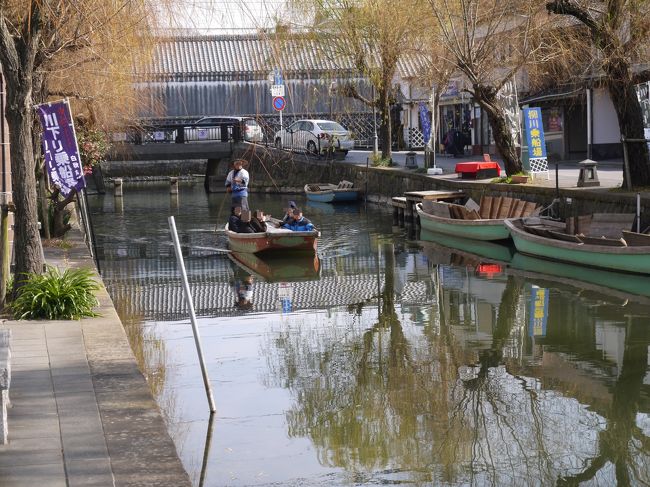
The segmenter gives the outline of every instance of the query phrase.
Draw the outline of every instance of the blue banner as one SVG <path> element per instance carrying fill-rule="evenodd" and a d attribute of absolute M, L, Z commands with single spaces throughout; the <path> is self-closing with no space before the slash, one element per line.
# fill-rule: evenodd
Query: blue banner
<path fill-rule="evenodd" d="M 424 141 L 425 145 L 427 145 L 430 139 L 431 133 L 431 122 L 430 118 L 429 111 L 424 102 L 419 102 L 419 111 L 420 119 Z"/>
<path fill-rule="evenodd" d="M 546 159 L 547 157 L 544 134 L 541 109 L 542 108 L 536 107 L 534 108 L 527 108 L 523 109 L 525 129 L 530 160 L 537 159 Z"/>
<path fill-rule="evenodd" d="M 274 85 L 282 85 L 283 83 L 283 79 L 281 71 L 279 68 L 275 68 L 274 71 Z"/>
<path fill-rule="evenodd" d="M 546 336 L 546 331 L 548 315 L 549 297 L 549 293 L 548 289 L 543 288 L 533 285 L 531 289 L 530 320 L 529 318 L 529 336 L 533 337 L 540 336 Z"/>
<path fill-rule="evenodd" d="M 60 189 L 61 194 L 66 197 L 73 191 L 77 191 L 85 187 L 84 175 L 69 104 L 67 99 L 59 102 L 49 103 L 37 106 L 38 113 L 43 132 L 42 141 L 44 155 L 49 177 L 52 184 Z"/>

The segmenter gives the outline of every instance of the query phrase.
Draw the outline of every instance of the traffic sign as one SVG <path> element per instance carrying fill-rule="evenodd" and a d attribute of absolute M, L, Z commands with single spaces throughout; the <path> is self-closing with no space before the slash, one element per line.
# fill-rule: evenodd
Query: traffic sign
<path fill-rule="evenodd" d="M 284 97 L 285 95 L 285 85 L 283 84 L 275 84 L 271 86 L 271 95 L 274 97 Z"/>
<path fill-rule="evenodd" d="M 286 102 L 283 96 L 277 96 L 273 98 L 273 108 L 277 111 L 282 111 L 284 110 L 286 106 Z"/>

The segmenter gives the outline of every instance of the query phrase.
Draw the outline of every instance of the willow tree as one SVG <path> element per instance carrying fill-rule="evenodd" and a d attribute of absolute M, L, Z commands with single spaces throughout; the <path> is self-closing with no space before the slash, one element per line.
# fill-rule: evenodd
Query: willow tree
<path fill-rule="evenodd" d="M 80 0 L 73 2 L 58 0 L 0 0 L 0 60 L 6 83 L 7 99 L 6 116 L 9 129 L 13 199 L 15 206 L 15 272 L 14 289 L 19 288 L 27 274 L 42 272 L 43 264 L 38 227 L 34 143 L 34 103 L 47 101 L 50 96 L 70 96 L 82 101 L 92 117 L 97 119 L 98 114 L 120 114 L 129 101 L 126 79 L 134 72 L 131 66 L 139 50 L 146 42 L 151 12 L 147 0 L 125 0 L 121 2 L 106 2 L 102 0 Z"/>
<path fill-rule="evenodd" d="M 522 163 L 506 115 L 506 107 L 500 101 L 500 91 L 521 72 L 525 65 L 535 59 L 536 51 L 541 48 L 538 34 L 543 28 L 544 20 L 536 16 L 540 9 L 540 4 L 534 0 L 530 2 L 522 2 L 518 0 L 429 0 L 440 31 L 440 43 L 446 48 L 448 62 L 468 81 L 465 89 L 487 114 L 497 149 L 504 161 L 506 173 L 510 175 L 522 171 Z"/>
<path fill-rule="evenodd" d="M 548 12 L 571 17 L 587 30 L 588 35 L 580 38 L 589 42 L 591 46 L 583 44 L 577 49 L 590 55 L 593 59 L 594 74 L 602 75 L 602 81 L 608 90 L 616 112 L 621 134 L 627 138 L 636 139 L 644 139 L 644 128 L 642 110 L 636 94 L 635 85 L 650 79 L 650 70 L 647 69 L 650 27 L 650 0 L 554 0 L 545 4 Z M 650 159 L 647 143 L 630 143 L 628 147 L 631 185 L 636 186 L 650 186 Z M 565 27 L 565 39 L 571 40 L 578 30 L 575 26 Z"/>
<path fill-rule="evenodd" d="M 368 78 L 374 89 L 373 96 L 362 93 L 358 86 L 348 82 L 338 87 L 337 92 L 341 95 L 357 99 L 369 107 L 376 108 L 380 118 L 379 139 L 383 159 L 390 159 L 392 155 L 391 148 L 392 139 L 390 117 L 390 106 L 393 95 L 393 83 L 401 56 L 405 54 L 413 43 L 421 24 L 421 16 L 416 14 L 421 8 L 421 3 L 415 0 L 294 0 L 294 5 L 311 20 L 310 31 L 326 48 L 321 51 L 328 52 L 332 61 L 342 67 L 352 65 L 357 72 Z"/>

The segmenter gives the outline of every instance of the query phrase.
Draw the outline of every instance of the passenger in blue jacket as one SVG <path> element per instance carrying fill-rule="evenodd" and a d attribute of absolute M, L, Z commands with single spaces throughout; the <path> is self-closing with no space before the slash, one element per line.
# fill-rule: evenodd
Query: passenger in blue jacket
<path fill-rule="evenodd" d="M 300 209 L 297 208 L 292 211 L 292 219 L 294 220 L 281 226 L 282 228 L 287 229 L 294 231 L 310 231 L 314 229 L 314 226 L 311 221 L 304 217 Z"/>

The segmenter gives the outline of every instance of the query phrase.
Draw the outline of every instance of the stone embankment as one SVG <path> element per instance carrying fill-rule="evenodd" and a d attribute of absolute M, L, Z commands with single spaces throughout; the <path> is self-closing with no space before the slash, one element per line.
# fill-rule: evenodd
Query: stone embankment
<path fill-rule="evenodd" d="M 302 193 L 305 183 L 351 181 L 359 188 L 367 192 L 369 202 L 381 204 L 390 204 L 391 198 L 409 191 L 434 190 L 464 190 L 478 201 L 482 195 L 516 197 L 547 206 L 559 195 L 562 201 L 561 210 L 563 214 L 582 214 L 594 212 L 622 213 L 636 211 L 636 194 L 617 191 L 607 187 L 577 188 L 574 180 L 568 182 L 561 179 L 560 190 L 556 191 L 553 180 L 530 184 L 495 184 L 488 180 L 474 181 L 457 179 L 452 175 L 432 176 L 402 167 L 374 167 L 340 160 L 316 158 L 302 154 L 293 154 L 261 146 L 250 146 L 226 157 L 204 160 L 176 161 L 114 161 L 106 164 L 105 176 L 139 180 L 150 178 L 166 179 L 176 175 L 205 174 L 205 184 L 208 191 L 219 192 L 224 190 L 223 184 L 232 159 L 241 157 L 248 160 L 252 192 L 285 193 Z M 650 214 L 650 195 L 644 194 L 641 201 L 643 214 Z"/>

